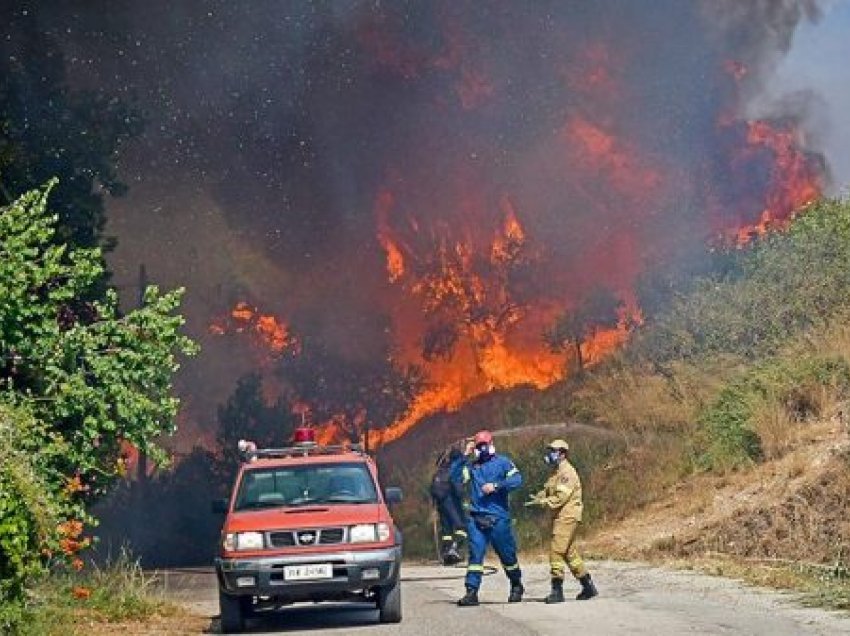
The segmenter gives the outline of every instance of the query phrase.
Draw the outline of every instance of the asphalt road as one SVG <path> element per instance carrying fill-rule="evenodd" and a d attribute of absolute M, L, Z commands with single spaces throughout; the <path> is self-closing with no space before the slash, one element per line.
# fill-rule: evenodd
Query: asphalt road
<path fill-rule="evenodd" d="M 248 634 L 280 633 L 341 636 L 349 634 L 479 636 L 564 634 L 571 632 L 585 636 L 620 634 L 674 635 L 689 634 L 741 634 L 781 636 L 808 634 L 850 634 L 850 615 L 802 607 L 789 595 L 748 587 L 731 580 L 688 572 L 672 571 L 640 565 L 598 561 L 590 565 L 601 596 L 585 603 L 571 600 L 559 605 L 546 605 L 541 601 L 548 591 L 548 574 L 544 565 L 525 566 L 526 599 L 520 604 L 507 604 L 507 583 L 501 571 L 485 578 L 481 593 L 482 605 L 476 608 L 457 608 L 454 601 L 463 593 L 463 569 L 405 564 L 403 571 L 403 597 L 404 619 L 400 625 L 378 625 L 376 611 L 361 605 L 302 604 L 248 622 Z M 166 572 L 163 581 L 169 595 L 210 620 L 210 631 L 219 634 L 217 596 L 213 572 L 202 570 L 183 570 Z"/>

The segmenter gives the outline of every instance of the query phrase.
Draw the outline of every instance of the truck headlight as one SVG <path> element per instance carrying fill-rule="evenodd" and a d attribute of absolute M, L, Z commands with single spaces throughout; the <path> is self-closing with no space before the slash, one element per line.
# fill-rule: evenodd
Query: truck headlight
<path fill-rule="evenodd" d="M 375 542 L 377 539 L 376 526 L 373 524 L 358 524 L 350 527 L 349 534 L 349 542 L 353 543 L 364 542 Z"/>
<path fill-rule="evenodd" d="M 385 523 L 378 523 L 377 526 L 377 530 L 378 540 L 382 542 L 389 540 L 390 536 L 390 526 Z"/>
<path fill-rule="evenodd" d="M 223 542 L 224 551 L 236 551 L 259 550 L 263 549 L 264 545 L 263 537 L 262 533 L 256 532 L 245 532 L 241 533 L 227 533 Z"/>

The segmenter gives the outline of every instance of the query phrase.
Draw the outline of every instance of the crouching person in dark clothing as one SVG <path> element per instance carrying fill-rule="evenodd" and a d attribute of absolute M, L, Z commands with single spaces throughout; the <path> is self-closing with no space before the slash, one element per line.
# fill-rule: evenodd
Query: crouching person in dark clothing
<path fill-rule="evenodd" d="M 460 548 L 467 539 L 467 520 L 463 507 L 463 485 L 460 477 L 463 461 L 463 454 L 459 449 L 453 448 L 447 456 L 441 457 L 432 481 L 430 492 L 438 513 L 441 536 L 441 557 L 444 565 L 453 565 L 461 562 Z"/>

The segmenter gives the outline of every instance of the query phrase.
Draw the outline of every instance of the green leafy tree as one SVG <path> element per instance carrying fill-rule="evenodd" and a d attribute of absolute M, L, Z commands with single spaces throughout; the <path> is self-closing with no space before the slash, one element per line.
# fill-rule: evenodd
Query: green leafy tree
<path fill-rule="evenodd" d="M 824 324 L 846 310 L 850 284 L 850 203 L 843 201 L 820 201 L 798 217 L 786 232 L 773 232 L 744 249 L 729 255 L 722 270 L 696 279 L 685 292 L 675 294 L 666 311 L 638 336 L 632 347 L 633 353 L 657 364 L 708 355 L 731 354 L 752 358 L 773 353 L 792 336 Z"/>
<path fill-rule="evenodd" d="M 544 335 L 544 339 L 551 350 L 556 351 L 564 351 L 571 347 L 573 348 L 576 362 L 579 372 L 583 369 L 585 362 L 581 348 L 582 344 L 592 337 L 601 329 L 612 328 L 617 326 L 619 319 L 619 314 L 622 304 L 613 293 L 603 287 L 595 287 L 573 309 L 562 314 Z"/>
<path fill-rule="evenodd" d="M 121 315 L 115 290 L 107 290 L 96 300 L 80 302 L 91 295 L 104 274 L 103 259 L 99 249 L 70 249 L 56 240 L 58 218 L 47 211 L 48 196 L 55 183 L 24 195 L 0 212 L 0 400 L 25 406 L 68 446 L 58 461 L 63 474 L 78 476 L 92 494 L 103 491 L 121 471 L 120 454 L 122 441 L 130 442 L 162 462 L 164 454 L 154 442 L 159 436 L 173 432 L 178 400 L 171 395 L 172 379 L 178 368 L 177 355 L 194 353 L 194 344 L 180 332 L 184 321 L 177 312 L 182 290 L 161 294 L 153 285 L 147 289 L 143 308 Z"/>

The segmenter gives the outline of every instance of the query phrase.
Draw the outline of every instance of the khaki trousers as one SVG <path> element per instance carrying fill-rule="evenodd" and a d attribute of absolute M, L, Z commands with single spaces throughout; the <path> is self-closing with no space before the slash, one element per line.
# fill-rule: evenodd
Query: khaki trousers
<path fill-rule="evenodd" d="M 587 569 L 575 546 L 574 542 L 578 524 L 576 520 L 557 520 L 553 523 L 550 550 L 550 570 L 552 579 L 564 579 L 567 567 L 573 576 L 578 579 L 587 574 Z"/>

